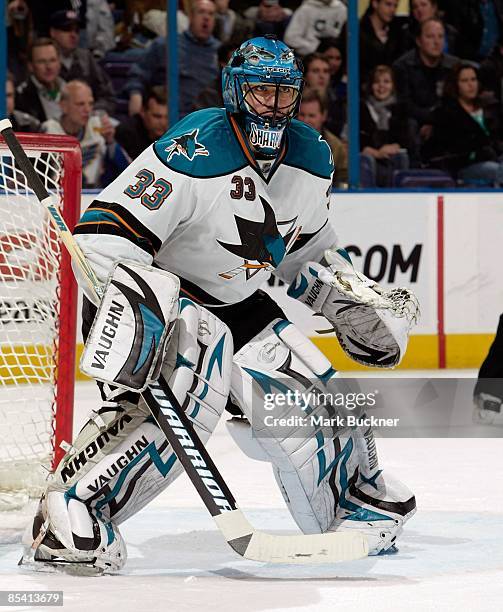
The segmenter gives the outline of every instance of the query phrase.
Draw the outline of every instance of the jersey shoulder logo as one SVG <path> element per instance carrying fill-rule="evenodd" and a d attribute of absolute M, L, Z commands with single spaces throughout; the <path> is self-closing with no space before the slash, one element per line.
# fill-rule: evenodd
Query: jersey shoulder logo
<path fill-rule="evenodd" d="M 172 144 L 169 145 L 165 150 L 168 154 L 167 161 L 170 161 L 174 155 L 182 155 L 190 161 L 193 161 L 194 157 L 200 155 L 205 156 L 209 156 L 209 152 L 204 145 L 197 141 L 199 129 L 196 129 L 191 132 L 171 139 Z"/>

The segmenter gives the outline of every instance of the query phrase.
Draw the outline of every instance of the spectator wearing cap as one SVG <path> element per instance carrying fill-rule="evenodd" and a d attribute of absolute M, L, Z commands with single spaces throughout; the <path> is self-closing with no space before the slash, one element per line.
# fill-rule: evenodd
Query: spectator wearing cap
<path fill-rule="evenodd" d="M 28 66 L 30 73 L 30 77 L 21 83 L 17 89 L 16 96 L 16 104 L 17 108 L 35 117 L 41 122 L 51 119 L 59 119 L 61 112 L 59 102 L 62 88 L 65 82 L 60 75 L 61 65 L 59 50 L 55 42 L 48 38 L 36 39 L 31 45 L 28 54 Z"/>
<path fill-rule="evenodd" d="M 27 0 L 32 12 L 34 26 L 38 37 L 45 37 L 49 34 L 50 24 L 50 16 L 55 12 L 61 10 L 77 10 L 82 27 L 81 34 L 80 46 L 90 49 L 97 58 L 101 58 L 115 46 L 115 35 L 113 18 L 110 6 L 107 0 Z"/>
<path fill-rule="evenodd" d="M 12 74 L 8 71 L 6 82 L 6 104 L 7 118 L 11 121 L 14 131 L 19 132 L 41 132 L 41 124 L 36 118 L 26 113 L 15 108 L 15 87 L 14 78 Z"/>
<path fill-rule="evenodd" d="M 78 78 L 87 82 L 92 90 L 96 109 L 101 109 L 112 115 L 115 109 L 114 90 L 110 79 L 89 50 L 78 47 L 79 39 L 80 23 L 77 13 L 71 10 L 56 11 L 51 17 L 50 37 L 56 41 L 60 51 L 61 63 L 61 75 L 64 80 L 68 81 Z"/>
<path fill-rule="evenodd" d="M 26 0 L 31 10 L 33 20 L 34 36 L 38 38 L 49 36 L 50 22 L 50 16 L 55 12 L 59 10 L 69 10 L 73 9 L 72 2 L 71 0 L 44 0 L 43 2 L 40 0 Z M 84 11 L 84 6 L 85 2 L 81 2 L 81 11 Z M 79 16 L 83 15 L 79 10 Z"/>
<path fill-rule="evenodd" d="M 184 116 L 190 112 L 195 99 L 204 88 L 216 78 L 218 70 L 217 59 L 217 53 L 220 43 L 213 35 L 216 8 L 214 3 L 210 0 L 193 0 L 189 17 L 189 28 L 178 37 L 180 98 L 180 117 Z M 138 62 L 133 65 L 129 73 L 129 79 L 125 86 L 125 90 L 129 96 L 129 116 L 140 112 L 142 104 L 142 97 L 150 86 L 165 84 L 166 68 L 166 37 L 158 37 L 145 51 Z"/>
<path fill-rule="evenodd" d="M 301 5 L 294 13 L 286 29 L 284 39 L 286 44 L 294 48 L 302 57 L 316 51 L 322 38 L 336 38 L 340 36 L 347 19 L 347 6 L 340 0 L 304 0 Z"/>
<path fill-rule="evenodd" d="M 161 137 L 168 128 L 167 95 L 166 89 L 161 86 L 154 86 L 148 91 L 143 100 L 143 104 L 141 112 L 129 117 L 119 124 L 116 130 L 116 140 L 126 151 L 133 160 L 146 148 Z"/>

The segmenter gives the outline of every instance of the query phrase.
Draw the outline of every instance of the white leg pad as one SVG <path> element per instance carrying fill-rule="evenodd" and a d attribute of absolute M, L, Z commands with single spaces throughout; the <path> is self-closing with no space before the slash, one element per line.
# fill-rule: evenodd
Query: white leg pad
<path fill-rule="evenodd" d="M 137 512 L 167 487 L 183 470 L 163 433 L 154 421 L 141 398 L 137 405 L 124 402 L 108 402 L 92 415 L 61 462 L 48 487 L 39 512 L 25 538 L 25 545 L 42 557 L 59 557 L 68 563 L 82 563 L 94 559 L 96 568 L 113 570 L 121 567 L 125 559 L 125 546 L 116 527 Z M 163 374 L 193 425 L 202 442 L 206 443 L 215 428 L 227 402 L 232 364 L 232 340 L 229 328 L 210 312 L 182 297 L 180 301 L 180 312 L 163 366 Z"/>
<path fill-rule="evenodd" d="M 372 431 L 360 431 L 356 428 L 335 433 L 332 428 L 307 428 L 302 425 L 285 428 L 265 425 L 263 408 L 267 393 L 288 389 L 308 393 L 315 388 L 322 392 L 337 392 L 341 383 L 331 365 L 318 349 L 291 324 L 278 320 L 273 322 L 235 355 L 231 386 L 231 393 L 251 424 L 255 440 L 273 466 L 275 476 L 291 514 L 304 533 L 322 533 L 327 531 L 349 529 L 366 530 L 372 554 L 376 554 L 391 547 L 405 522 L 415 511 L 414 496 L 402 485 L 389 485 L 379 469 Z M 315 404 L 307 406 L 286 406 L 280 417 L 311 414 L 321 411 L 326 415 L 326 408 Z"/>

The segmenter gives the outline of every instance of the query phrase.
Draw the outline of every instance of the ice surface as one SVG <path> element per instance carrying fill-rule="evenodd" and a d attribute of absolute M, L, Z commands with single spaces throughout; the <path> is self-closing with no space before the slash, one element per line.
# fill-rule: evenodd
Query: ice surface
<path fill-rule="evenodd" d="M 20 555 L 19 530 L 6 529 L 7 521 L 0 517 L 0 590 L 60 589 L 64 591 L 65 608 L 40 608 L 44 610 L 138 612 L 213 610 L 249 612 L 262 611 L 395 611 L 493 611 L 502 609 L 503 591 L 503 440 L 497 439 L 380 439 L 378 443 L 381 465 L 409 485 L 416 495 L 419 510 L 408 524 L 398 544 L 400 551 L 397 555 L 373 558 L 331 566 L 272 566 L 242 560 L 227 546 L 185 475 L 144 510 L 121 527 L 128 545 L 129 560 L 120 575 L 95 578 L 31 572 L 16 565 Z M 257 527 L 284 534 L 296 529 L 284 506 L 269 466 L 243 457 L 221 423 L 208 447 L 245 513 Z M 92 383 L 81 383 L 78 389 L 76 424 L 80 424 L 97 397 Z M 38 609 L 17 607 L 17 611 Z"/>

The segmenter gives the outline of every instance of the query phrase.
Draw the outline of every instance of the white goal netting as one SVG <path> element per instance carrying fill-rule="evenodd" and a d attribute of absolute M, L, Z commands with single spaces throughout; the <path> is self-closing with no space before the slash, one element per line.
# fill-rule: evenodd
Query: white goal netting
<path fill-rule="evenodd" d="M 68 322 L 61 321 L 67 309 L 61 307 L 67 299 L 75 299 L 73 293 L 68 296 L 63 275 L 69 272 L 62 267 L 63 251 L 58 235 L 51 227 L 48 214 L 28 187 L 23 173 L 18 169 L 8 149 L 0 148 L 0 510 L 22 507 L 29 498 L 39 494 L 52 467 L 57 446 L 58 411 L 71 410 L 71 405 L 65 407 L 63 396 L 68 396 L 68 385 L 74 381 L 61 380 L 62 361 L 74 352 L 65 350 L 65 343 L 75 341 L 61 335 L 68 328 Z M 29 144 L 23 145 L 48 190 L 57 196 L 61 207 L 66 198 L 64 190 L 65 156 L 63 152 L 46 150 L 29 150 Z"/>

